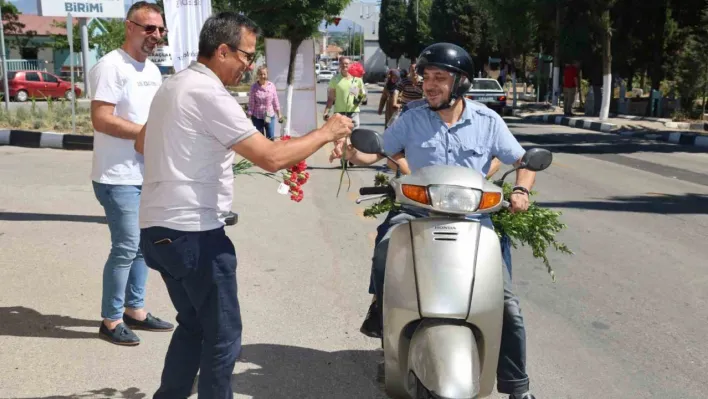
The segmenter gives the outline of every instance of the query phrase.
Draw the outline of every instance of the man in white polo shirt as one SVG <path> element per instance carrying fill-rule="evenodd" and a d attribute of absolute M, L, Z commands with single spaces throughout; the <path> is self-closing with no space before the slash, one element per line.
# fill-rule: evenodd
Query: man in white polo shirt
<path fill-rule="evenodd" d="M 99 330 L 99 337 L 114 344 L 131 346 L 139 344 L 140 338 L 131 330 L 171 331 L 174 326 L 144 311 L 145 288 L 148 270 L 139 247 L 140 233 L 138 225 L 138 214 L 143 173 L 143 157 L 134 150 L 134 142 L 147 118 L 150 104 L 162 81 L 162 77 L 158 67 L 147 58 L 166 33 L 160 7 L 142 0 L 132 5 L 127 14 L 125 40 L 123 46 L 103 56 L 88 74 L 94 93 L 91 105 L 91 119 L 95 129 L 93 163 L 91 176 L 96 197 L 104 208 L 111 236 L 112 247 L 103 271 L 103 291 L 101 309 L 102 323 Z"/>
<path fill-rule="evenodd" d="M 145 178 L 140 209 L 141 245 L 148 266 L 160 272 L 177 312 L 177 326 L 167 353 L 160 387 L 154 395 L 155 399 L 189 398 L 195 376 L 199 370 L 198 394 L 200 398 L 228 399 L 233 397 L 231 382 L 234 365 L 240 353 L 242 324 L 237 293 L 235 248 L 224 230 L 225 220 L 231 212 L 233 184 L 232 166 L 236 152 L 263 169 L 275 172 L 307 158 L 327 143 L 346 137 L 351 133 L 352 120 L 336 114 L 322 127 L 302 137 L 273 142 L 258 132 L 237 101 L 226 89 L 224 85 L 237 85 L 245 71 L 252 69 L 259 28 L 245 16 L 228 12 L 209 17 L 200 32 L 198 60 L 166 81 L 155 96 L 147 123 L 136 143 L 136 150 L 145 154 Z"/>

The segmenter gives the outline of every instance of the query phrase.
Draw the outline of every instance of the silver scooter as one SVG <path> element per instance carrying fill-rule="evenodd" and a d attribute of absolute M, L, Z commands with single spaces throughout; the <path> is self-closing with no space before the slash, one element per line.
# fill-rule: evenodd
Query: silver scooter
<path fill-rule="evenodd" d="M 501 179 L 493 183 L 473 169 L 454 166 L 427 166 L 410 175 L 401 176 L 400 172 L 385 186 L 360 188 L 360 194 L 372 197 L 360 198 L 358 202 L 390 196 L 398 204 L 427 211 L 429 215 L 394 227 L 390 238 L 386 266 L 382 309 L 383 315 L 383 338 L 386 394 L 395 399 L 463 399 L 482 398 L 491 395 L 495 383 L 503 320 L 503 270 L 500 242 L 494 230 L 482 225 L 479 220 L 469 220 L 468 216 L 494 213 L 509 205 L 503 198 L 502 184 L 507 175 L 520 168 L 536 171 L 545 170 L 553 160 L 549 150 L 535 148 L 527 151 L 520 166 L 506 172 Z M 362 153 L 380 154 L 394 161 L 383 153 L 383 138 L 373 130 L 359 129 L 351 133 L 352 146 Z"/>

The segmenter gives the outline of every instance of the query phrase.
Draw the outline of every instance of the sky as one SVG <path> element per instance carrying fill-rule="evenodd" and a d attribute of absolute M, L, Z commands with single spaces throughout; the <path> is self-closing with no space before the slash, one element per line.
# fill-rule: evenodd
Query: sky
<path fill-rule="evenodd" d="M 19 11 L 25 14 L 38 14 L 37 6 L 38 0 L 8 0 L 12 3 L 19 9 Z M 348 27 L 353 26 L 352 22 L 347 20 L 343 20 L 339 22 L 339 26 L 330 25 L 327 29 L 327 31 L 332 32 L 346 32 Z M 134 1 L 138 0 L 125 0 L 126 7 L 126 11 Z M 321 29 L 325 29 L 325 24 L 323 23 L 320 27 Z M 153 2 L 155 1 L 147 0 Z"/>

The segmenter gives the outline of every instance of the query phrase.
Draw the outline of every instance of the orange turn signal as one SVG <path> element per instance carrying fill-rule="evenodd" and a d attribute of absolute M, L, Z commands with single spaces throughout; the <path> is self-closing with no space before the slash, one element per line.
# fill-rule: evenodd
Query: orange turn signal
<path fill-rule="evenodd" d="M 492 208 L 498 205 L 502 200 L 502 194 L 497 192 L 484 192 L 482 196 L 478 210 L 484 210 Z"/>
<path fill-rule="evenodd" d="M 423 204 L 430 205 L 430 202 L 427 190 L 427 188 L 423 186 L 411 185 L 402 185 L 402 193 L 408 198 L 415 201 Z"/>

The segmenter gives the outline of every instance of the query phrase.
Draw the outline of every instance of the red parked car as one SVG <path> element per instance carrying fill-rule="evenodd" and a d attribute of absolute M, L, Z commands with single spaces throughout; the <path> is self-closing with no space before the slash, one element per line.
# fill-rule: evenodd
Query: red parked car
<path fill-rule="evenodd" d="M 28 70 L 23 71 L 12 71 L 8 73 L 8 86 L 10 94 L 10 98 L 20 102 L 24 102 L 32 98 L 39 99 L 54 98 L 65 98 L 70 100 L 74 94 L 78 98 L 81 94 L 81 89 L 75 86 L 73 93 L 71 89 L 71 83 L 60 78 L 53 74 L 44 71 Z M 4 91 L 1 83 L 0 85 L 0 91 Z"/>

